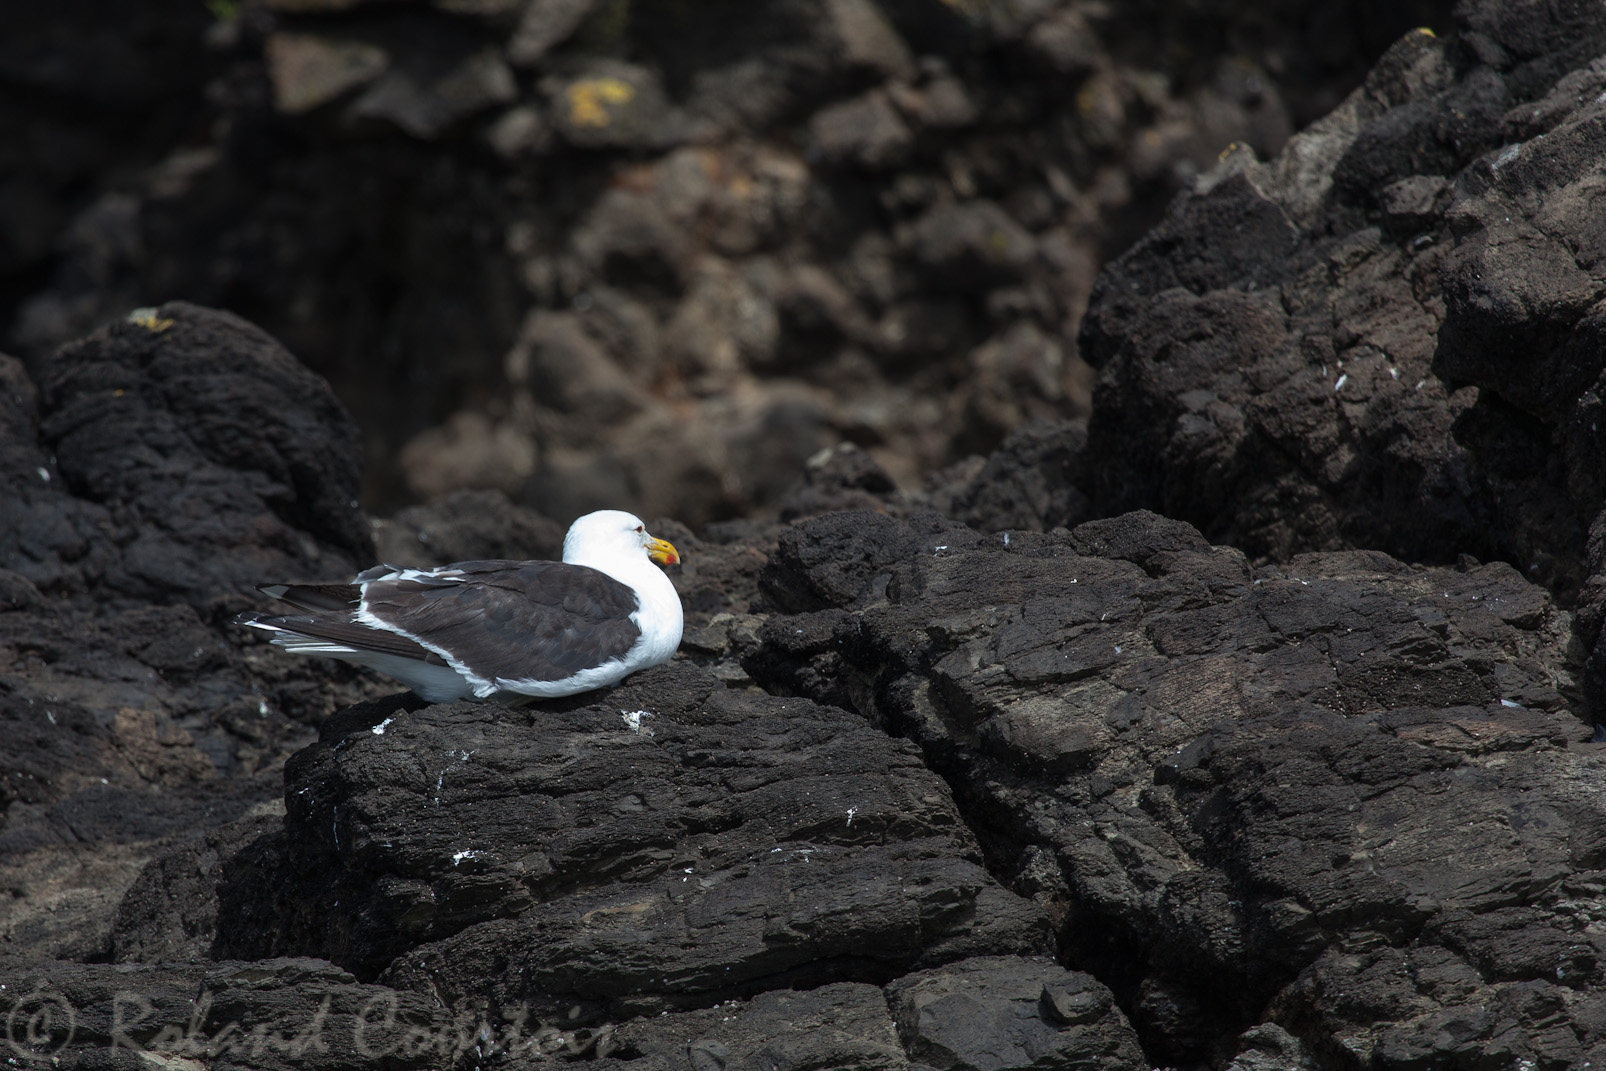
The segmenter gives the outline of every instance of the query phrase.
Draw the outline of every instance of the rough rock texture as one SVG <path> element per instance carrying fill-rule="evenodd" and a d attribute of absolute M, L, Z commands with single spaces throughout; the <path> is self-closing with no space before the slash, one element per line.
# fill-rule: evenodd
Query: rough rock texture
<path fill-rule="evenodd" d="M 322 743 L 299 753 L 286 771 L 287 818 L 280 848 L 263 845 L 250 866 L 222 879 L 218 951 L 230 955 L 319 954 L 369 978 L 429 989 L 451 1005 L 474 998 L 588 1008 L 588 1019 L 709 1005 L 763 988 L 884 975 L 978 951 L 1032 953 L 1048 946 L 1041 909 L 1002 890 L 975 863 L 981 856 L 942 782 L 922 765 L 916 752 L 837 708 L 729 691 L 714 677 L 687 665 L 643 672 L 599 701 L 547 704 L 524 715 L 496 705 L 464 704 L 410 711 L 389 705 L 356 708 L 326 723 Z"/>
<path fill-rule="evenodd" d="M 1493 1048 L 1549 1067 L 1602 1055 L 1602 941 L 1595 924 L 1604 847 L 1602 755 L 1563 697 L 1576 668 L 1564 659 L 1570 617 L 1506 564 L 1422 570 L 1374 552 L 1300 555 L 1282 569 L 1252 567 L 1238 550 L 1211 546 L 1189 525 L 1138 512 L 1053 533 L 985 535 L 930 515 L 906 523 L 878 514 L 829 514 L 786 530 L 761 579 L 777 607 L 747 668 L 766 687 L 850 703 L 873 723 L 915 741 L 950 782 L 980 835 L 991 869 L 1043 903 L 1056 923 L 1062 957 L 1113 986 L 1156 1059 L 1187 1062 L 1230 1056 L 1238 1034 L 1265 1014 L 1318 1050 L 1389 1068 L 1467 1059 Z"/>
<path fill-rule="evenodd" d="M 565 527 L 558 522 L 514 505 L 505 495 L 495 491 L 455 491 L 423 505 L 400 510 L 394 517 L 374 522 L 377 561 L 420 568 L 461 561 L 505 559 L 516 560 L 561 559 Z"/>
<path fill-rule="evenodd" d="M 470 1058 L 524 1061 L 568 1054 L 637 1067 L 726 1065 L 911 1067 L 881 986 L 913 971 L 988 958 L 992 989 L 1043 987 L 1052 937 L 1042 907 L 999 886 L 946 787 L 915 751 L 844 710 L 737 690 L 689 662 L 657 669 L 605 694 L 518 711 L 492 705 L 425 706 L 407 693 L 327 712 L 377 690 L 371 679 L 239 643 L 227 624 L 250 580 L 349 573 L 372 556 L 352 494 L 351 428 L 320 382 L 253 327 L 224 314 L 172 304 L 96 334 L 34 369 L 8 364 L 6 453 L 17 481 L 7 502 L 28 525 L 12 528 L 5 612 L 6 812 L 0 835 L 9 890 L 0 983 L 9 1058 L 85 1068 L 140 1062 L 169 1066 L 454 1068 Z M 468 493 L 409 511 L 381 527 L 381 545 L 432 561 L 485 553 L 541 553 L 559 529 L 491 493 Z M 700 562 L 679 574 L 692 626 L 720 639 L 750 634 L 763 551 L 715 532 L 704 542 L 673 522 L 657 525 Z M 1110 1054 L 1117 1069 L 1144 1066 L 1133 1029 L 1096 981 L 1079 977 L 1072 987 L 1099 997 L 1072 1033 L 1077 1046 Z M 78 514 L 95 518 L 78 548 L 32 536 Z M 970 1033 L 973 1045 L 1006 1044 L 1012 1026 L 981 1014 Z M 140 539 L 168 541 L 145 558 L 162 568 L 136 574 L 125 565 Z M 321 528 L 291 527 L 309 503 L 323 510 Z M 201 491 L 226 509 L 187 505 Z"/>
<path fill-rule="evenodd" d="M 812 1067 L 862 1068 L 866 1071 L 893 1071 L 912 1067 L 888 1013 L 886 997 L 878 987 L 853 983 L 836 983 L 805 991 L 779 990 L 758 995 L 750 1002 L 730 1001 L 710 1009 L 634 1020 L 609 1033 L 598 1051 L 608 1054 L 599 1067 L 608 1071 L 681 1071 L 689 1065 L 696 1071 L 714 1071 L 719 1068 Z"/>
<path fill-rule="evenodd" d="M 428 997 L 358 983 L 350 974 L 319 960 L 282 959 L 251 962 L 191 962 L 146 966 L 68 963 L 36 964 L 0 959 L 0 971 L 20 993 L 12 1006 L 5 1039 L 9 1059 L 25 1066 L 38 1062 L 75 1071 L 136 1066 L 285 1069 L 369 1066 L 379 1060 L 406 1069 L 444 1067 L 475 1049 L 474 1024 L 443 1017 Z M 501 1039 L 512 1053 L 563 1051 L 555 1039 L 508 1036 Z"/>
<path fill-rule="evenodd" d="M 1395 36 L 1417 24 L 1449 28 L 1449 0 L 1282 0 L 1269 4 L 1071 0 L 933 5 L 922 0 L 801 0 L 685 6 L 593 0 L 215 0 L 160 0 L 85 16 L 71 3 L 21 6 L 0 17 L 0 114 L 14 134 L 1 151 L 0 327 L 14 351 L 40 355 L 133 307 L 181 295 L 252 317 L 328 378 L 364 428 L 368 503 L 389 510 L 461 487 L 500 489 L 554 518 L 618 504 L 693 525 L 772 508 L 811 453 L 846 440 L 868 449 L 904 487 L 971 453 L 986 453 L 1022 421 L 1086 416 L 1090 376 L 1074 337 L 1097 267 L 1157 219 L 1165 203 L 1235 141 L 1266 155 L 1339 101 Z"/>
<path fill-rule="evenodd" d="M 1584 715 L 1601 710 L 1606 558 L 1599 451 L 1594 192 L 1606 22 L 1594 7 L 1467 0 L 1453 40 L 1411 34 L 1386 54 L 1360 91 L 1268 163 L 1232 151 L 1101 284 L 1083 336 L 1105 373 L 1091 425 L 1060 421 L 1081 270 L 1114 217 L 1054 209 L 1189 158 L 1230 129 L 1276 144 L 1281 106 L 1252 69 L 1215 68 L 1211 102 L 1145 82 L 1087 32 L 1152 18 L 1158 40 L 1198 30 L 1166 5 L 955 8 L 923 22 L 904 3 L 784 5 L 765 26 L 739 18 L 663 64 L 625 41 L 687 42 L 671 8 L 568 0 L 443 0 L 434 6 L 267 0 L 220 24 L 219 149 L 176 158 L 82 216 L 51 283 L 26 322 L 122 303 L 203 209 L 230 220 L 228 190 L 252 192 L 250 225 L 211 224 L 207 284 L 250 293 L 263 263 L 299 332 L 385 320 L 401 339 L 363 378 L 407 385 L 420 352 L 440 360 L 393 410 L 394 427 L 438 426 L 411 451 L 422 492 L 509 471 L 379 526 L 383 553 L 417 562 L 550 549 L 578 497 L 693 487 L 685 516 L 649 522 L 683 549 L 684 657 L 608 692 L 527 708 L 429 706 L 354 672 L 240 644 L 225 623 L 254 581 L 349 574 L 374 552 L 356 498 L 355 434 L 325 387 L 249 324 L 185 304 L 149 310 L 47 356 L 0 360 L 0 878 L 0 1010 L 8 1059 L 70 1066 L 467 1068 L 573 1057 L 638 1068 L 1577 1068 L 1606 1061 L 1606 759 Z M 310 229 L 274 184 L 336 174 L 297 152 L 317 141 L 339 158 L 406 164 Z M 975 74 L 999 64 L 1076 102 L 1076 132 L 1027 154 L 1040 114 Z M 410 317 L 382 317 L 359 273 L 320 273 L 354 246 L 395 266 Z M 475 321 L 496 347 L 452 346 L 443 303 L 474 289 L 496 314 Z M 490 349 L 511 387 L 449 397 Z M 1058 160 L 1074 148 L 1045 210 L 1020 160 Z M 793 521 L 686 524 L 764 500 Z M 475 230 L 473 204 L 516 206 L 525 228 Z M 480 155 L 430 170 L 394 148 L 427 144 Z M 917 486 L 893 455 L 943 462 L 996 443 Z M 405 235 L 382 226 L 395 189 L 416 190 Z M 725 422 L 718 449 L 673 438 Z M 512 265 L 526 274 L 517 300 L 493 284 Z M 508 489 L 550 505 L 538 516 L 500 496 Z"/>
<path fill-rule="evenodd" d="M 0 509 L 0 551 L 11 570 L 46 594 L 95 592 L 103 598 L 198 604 L 285 571 L 343 570 L 372 555 L 371 535 L 356 502 L 361 464 L 353 429 L 325 384 L 262 331 L 233 316 L 177 302 L 118 323 L 27 368 L 8 358 L 4 474 L 10 491 Z"/>
<path fill-rule="evenodd" d="M 827 1067 L 891 1071 L 933 1066 L 907 1056 L 881 988 L 857 983 L 830 984 L 806 991 L 776 990 L 704 1010 L 653 1016 L 602 1028 L 544 1025 L 524 1014 L 507 1021 L 480 1013 L 444 1011 L 429 995 L 360 982 L 350 974 L 320 960 L 283 958 L 148 966 L 59 963 L 39 965 L 0 959 L 0 972 L 23 991 L 6 1035 L 9 1059 L 82 1071 L 109 1066 L 201 1066 L 252 1069 L 331 1069 L 379 1065 L 407 1069 L 447 1069 L 465 1065 L 526 1066 L 579 1058 L 602 1071 L 647 1071 Z M 1055 1049 L 1041 1067 L 1099 1067 L 1135 1071 L 1147 1067 L 1134 1051 L 1134 1038 L 1097 983 L 1032 959 L 990 958 L 960 962 L 960 970 L 984 962 L 993 986 L 1035 983 L 1041 997 L 1028 1022 L 1051 1022 L 1093 1052 L 1096 1037 L 1106 1039 L 1108 1052 L 1099 1063 L 1080 1062 Z M 989 1021 L 965 1008 L 956 1021 L 974 1021 L 977 1041 L 990 1047 L 940 1064 L 952 1068 L 994 1068 L 1021 1029 L 1017 1023 Z M 1071 1023 L 1062 1023 L 1051 997 L 1070 1008 Z"/>
<path fill-rule="evenodd" d="M 337 510 L 312 532 L 295 527 L 301 502 L 341 503 L 351 484 L 350 430 L 319 385 L 256 331 L 233 318 L 175 304 L 66 348 L 49 363 L 8 365 L 6 451 L 34 532 L 52 517 L 95 516 L 80 553 L 12 554 L 5 593 L 6 818 L 8 1043 L 72 1066 L 192 1060 L 250 1067 L 512 1063 L 565 1054 L 626 1067 L 1228 1067 L 1578 1065 L 1601 1056 L 1602 755 L 1577 715 L 1584 650 L 1551 595 L 1502 563 L 1421 569 L 1374 552 L 1315 553 L 1260 567 L 1180 521 L 1141 512 L 1077 525 L 1080 442 L 1075 426 L 1034 425 L 920 493 L 899 492 L 866 451 L 840 447 L 814 457 L 789 495 L 796 523 L 652 524 L 683 549 L 684 657 L 605 692 L 516 710 L 488 704 L 425 705 L 370 678 L 236 642 L 225 622 L 255 569 L 343 575 L 367 557 Z M 423 562 L 550 549 L 560 526 L 487 491 L 449 496 L 379 526 L 384 553 Z M 126 563 L 146 532 L 205 571 L 165 590 Z M 154 526 L 161 502 L 226 488 L 215 526 Z M 1046 531 L 982 530 L 922 506 L 934 502 L 980 524 L 1018 518 Z M 255 546 L 236 525 L 292 536 Z M 93 403 L 98 421 L 59 417 Z M 246 404 L 266 388 L 282 407 Z"/>
<path fill-rule="evenodd" d="M 932 1067 L 971 1070 L 1007 1067 L 1086 1068 L 1144 1065 L 1143 1055 L 1124 1022 L 1110 1015 L 1113 999 L 1108 989 L 1088 974 L 1067 970 L 1048 960 L 1024 961 L 1016 957 L 978 957 L 947 966 L 912 973 L 887 987 L 887 996 L 900 1036 L 913 1057 Z"/>
<path fill-rule="evenodd" d="M 996 451 L 984 460 L 975 459 L 928 479 L 929 503 L 942 513 L 983 531 L 1041 531 L 1074 525 L 1093 517 L 1093 508 L 1082 488 L 1086 481 L 1082 470 L 1086 436 L 1085 426 L 1078 422 L 1031 422 L 1011 432 Z"/>
<path fill-rule="evenodd" d="M 1475 1 L 1458 7 L 1456 37 L 1411 34 L 1392 47 L 1351 97 L 1264 164 L 1241 150 L 1175 204 L 1161 226 L 1112 264 L 1096 288 L 1083 329 L 1083 356 L 1102 370 L 1083 463 L 1084 487 L 1101 515 L 1144 506 L 1195 523 L 1210 539 L 1281 559 L 1308 550 L 1369 546 L 1411 560 L 1450 562 L 1460 553 L 1510 562 L 1572 603 L 1599 567 L 1586 535 L 1606 496 L 1601 466 L 1599 304 L 1605 284 L 1594 237 L 1604 75 L 1591 60 L 1606 49 L 1606 19 L 1592 6 Z M 1601 611 L 1591 608 L 1582 637 L 1593 644 Z"/>
<path fill-rule="evenodd" d="M 152 863 L 126 898 L 110 939 L 117 960 L 135 964 L 220 957 L 217 978 L 247 959 L 259 965 L 264 1000 L 317 1002 L 322 976 L 270 997 L 280 982 L 284 954 L 321 955 L 338 993 L 326 1030 L 358 1032 L 371 1050 L 398 1043 L 398 1007 L 439 1036 L 480 1037 L 493 1052 L 572 1051 L 647 1069 L 702 1051 L 722 1065 L 907 1067 L 934 1044 L 954 1053 L 941 1067 L 1004 1067 L 985 1053 L 1052 1053 L 1059 1066 L 1146 1067 L 1135 1034 L 1103 985 L 1042 959 L 1053 943 L 1042 907 L 1003 889 L 979 865 L 981 853 L 944 783 L 922 764 L 917 751 L 841 709 L 727 690 L 716 678 L 685 664 L 649 670 L 610 692 L 518 712 L 489 703 L 425 707 L 403 697 L 352 707 L 325 722 L 321 740 L 286 767 L 287 818 L 245 821 Z M 441 1050 L 411 1054 L 436 1067 L 463 1053 Z M 929 1025 L 939 999 L 947 1032 Z M 363 1025 L 340 1019 L 342 1000 Z M 202 1040 L 218 1032 L 203 1012 Z"/>
<path fill-rule="evenodd" d="M 354 430 L 325 384 L 259 330 L 232 316 L 174 302 L 131 322 L 114 324 L 31 365 L 0 356 L 0 795 L 0 870 L 11 893 L 0 906 L 0 930 L 10 953 L 77 957 L 99 955 L 118 899 L 156 848 L 241 817 L 278 797 L 279 763 L 310 738 L 309 724 L 369 692 L 375 682 L 361 675 L 260 658 L 225 621 L 249 603 L 249 585 L 297 575 L 349 575 L 373 554 L 366 523 L 356 505 L 359 463 Z"/>

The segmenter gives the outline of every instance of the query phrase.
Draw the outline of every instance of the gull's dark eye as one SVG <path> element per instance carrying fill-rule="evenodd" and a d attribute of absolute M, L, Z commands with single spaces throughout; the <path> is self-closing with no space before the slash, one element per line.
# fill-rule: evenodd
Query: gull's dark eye
<path fill-rule="evenodd" d="M 637 534 L 644 533 L 644 526 L 639 525 L 634 529 Z"/>

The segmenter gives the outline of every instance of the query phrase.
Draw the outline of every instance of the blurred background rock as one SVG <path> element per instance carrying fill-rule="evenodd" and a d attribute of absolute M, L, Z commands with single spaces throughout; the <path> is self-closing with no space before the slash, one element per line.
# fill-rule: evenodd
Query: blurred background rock
<path fill-rule="evenodd" d="M 1264 157 L 1340 100 L 1405 29 L 1447 26 L 1450 0 L 1141 0 L 774 0 L 213 0 L 63 1 L 0 10 L 0 345 L 34 357 L 136 307 L 179 298 L 230 309 L 262 326 L 328 379 L 364 429 L 365 507 L 382 514 L 458 489 L 491 488 L 558 519 L 607 503 L 689 524 L 771 513 L 810 455 L 841 442 L 862 446 L 902 488 L 997 445 L 1033 419 L 1086 418 L 1093 374 L 1077 353 L 1076 333 L 1097 269 L 1154 224 L 1173 195 L 1235 141 Z"/>

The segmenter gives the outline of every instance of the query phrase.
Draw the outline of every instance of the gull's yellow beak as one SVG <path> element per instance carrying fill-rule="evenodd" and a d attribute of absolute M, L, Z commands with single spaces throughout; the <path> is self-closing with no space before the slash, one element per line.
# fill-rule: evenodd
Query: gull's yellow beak
<path fill-rule="evenodd" d="M 681 561 L 676 549 L 672 544 L 664 540 L 650 537 L 646 545 L 650 560 L 661 565 L 677 565 Z"/>

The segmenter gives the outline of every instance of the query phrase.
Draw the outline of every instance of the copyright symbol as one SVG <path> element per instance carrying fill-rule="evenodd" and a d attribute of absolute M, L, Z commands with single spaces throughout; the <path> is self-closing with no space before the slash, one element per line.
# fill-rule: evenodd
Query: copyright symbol
<path fill-rule="evenodd" d="M 72 1041 L 76 1027 L 76 1010 L 60 993 L 36 989 L 17 1001 L 5 1019 L 5 1041 L 12 1051 L 24 1058 L 42 1059 L 62 1050 Z"/>

